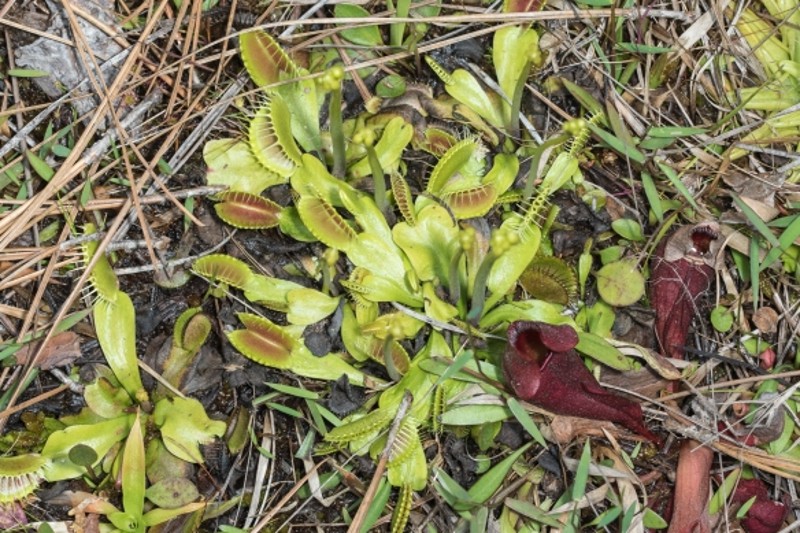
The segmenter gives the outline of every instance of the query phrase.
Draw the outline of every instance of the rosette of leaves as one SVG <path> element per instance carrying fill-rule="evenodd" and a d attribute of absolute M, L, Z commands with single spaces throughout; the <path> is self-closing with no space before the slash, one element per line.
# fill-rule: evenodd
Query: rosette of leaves
<path fill-rule="evenodd" d="M 588 121 L 576 120 L 558 142 L 574 139 L 541 166 L 545 174 L 531 195 L 508 194 L 519 171 L 519 156 L 497 152 L 489 165 L 488 150 L 474 133 L 461 140 L 443 134 L 428 146 L 438 159 L 427 178 L 425 190 L 414 195 L 401 158 L 413 135 L 413 126 L 400 116 L 386 115 L 359 115 L 343 124 L 344 157 L 337 160 L 334 147 L 310 151 L 293 128 L 270 126 L 271 151 L 287 140 L 284 175 L 294 193 L 293 204 L 280 209 L 277 229 L 297 240 L 322 243 L 327 248 L 319 262 L 322 291 L 272 277 L 255 274 L 244 262 L 218 254 L 198 260 L 192 269 L 213 283 L 210 294 L 221 297 L 230 289 L 241 290 L 247 300 L 286 315 L 274 322 L 249 312 L 238 315 L 245 328 L 229 333 L 231 343 L 246 356 L 262 364 L 312 378 L 334 380 L 345 374 L 352 382 L 376 388 L 377 398 L 326 434 L 327 442 L 376 457 L 386 446 L 388 428 L 396 421 L 399 435 L 389 451 L 387 481 L 400 489 L 398 514 L 407 511 L 411 492 L 425 486 L 429 475 L 419 431 L 440 431 L 443 425 L 477 426 L 474 432 L 482 446 L 490 446 L 501 421 L 513 415 L 505 405 L 480 406 L 481 420 L 476 422 L 469 400 L 475 396 L 499 398 L 502 393 L 491 385 L 458 370 L 475 359 L 482 361 L 472 369 L 501 380 L 495 357 L 483 348 L 464 351 L 460 346 L 471 338 L 503 333 L 509 324 L 520 319 L 573 327 L 575 323 L 562 312 L 575 293 L 574 275 L 554 265 L 549 279 L 559 294 L 517 301 L 515 288 L 527 269 L 548 269 L 536 265 L 550 196 L 559 189 L 582 179 L 578 158 L 589 133 Z M 470 119 L 469 126 L 488 137 L 480 123 L 485 121 L 510 131 L 522 85 L 535 61 L 536 37 L 532 30 L 517 28 L 495 36 L 495 70 L 506 100 L 468 79 L 472 75 L 454 73 L 455 85 L 447 90 Z M 347 353 L 313 357 L 303 345 L 303 328 L 327 317 L 341 308 L 341 339 Z M 584 354 L 601 345 L 610 358 L 627 359 L 600 338 L 579 332 L 576 350 Z M 274 42 L 260 35 L 257 49 L 288 76 L 288 57 L 271 52 Z M 500 226 L 489 233 L 479 219 L 502 201 L 506 209 Z M 385 384 L 363 372 L 367 360 L 382 363 L 391 383 Z M 414 396 L 409 412 L 396 420 L 406 390 Z M 514 41 L 524 42 L 530 54 L 514 58 Z M 270 94 L 269 113 L 281 113 L 274 94 Z M 388 173 L 392 193 L 377 190 Z M 375 194 L 364 192 L 365 178 L 372 177 Z M 419 336 L 427 336 L 423 349 L 411 350 Z M 282 102 L 291 109 L 289 95 L 281 94 Z"/>

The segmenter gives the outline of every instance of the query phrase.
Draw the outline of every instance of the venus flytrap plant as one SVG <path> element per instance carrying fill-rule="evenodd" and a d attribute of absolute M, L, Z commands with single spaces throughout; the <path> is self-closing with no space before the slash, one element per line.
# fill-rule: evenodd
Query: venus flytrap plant
<path fill-rule="evenodd" d="M 96 365 L 96 379 L 84 387 L 85 408 L 79 414 L 63 416 L 58 422 L 61 428 L 50 433 L 39 454 L 31 454 L 0 460 L 0 499 L 21 499 L 31 493 L 42 480 L 50 482 L 81 478 L 98 490 L 112 490 L 118 475 L 122 492 L 122 511 L 101 497 L 93 497 L 92 512 L 105 515 L 117 530 L 137 532 L 162 523 L 182 514 L 194 512 L 204 507 L 205 503 L 191 500 L 171 502 L 170 507 L 155 507 L 145 512 L 144 503 L 147 474 L 164 476 L 163 472 L 149 472 L 146 465 L 160 464 L 159 456 L 170 455 L 172 463 L 203 463 L 198 446 L 222 435 L 226 429 L 225 423 L 209 419 L 201 403 L 191 398 L 171 398 L 166 388 L 151 395 L 144 389 L 139 372 L 135 348 L 135 322 L 133 306 L 128 295 L 121 290 L 107 257 L 98 258 L 89 280 L 95 296 L 94 315 L 99 344 L 109 366 Z M 210 322 L 195 308 L 186 312 L 179 318 L 171 352 L 166 364 L 165 374 L 174 386 L 179 386 L 182 375 L 210 331 Z M 84 261 L 89 261 L 97 253 L 98 241 L 87 241 L 83 246 Z M 147 436 L 151 442 L 161 442 L 162 446 L 144 448 L 145 427 L 158 428 L 157 434 Z M 95 232 L 94 225 L 86 225 L 85 232 Z"/>
<path fill-rule="evenodd" d="M 550 197 L 561 188 L 581 180 L 579 157 L 589 134 L 590 121 L 569 121 L 553 146 L 572 139 L 551 161 L 539 186 L 515 213 L 518 193 L 511 190 L 520 166 L 518 155 L 491 149 L 474 133 L 460 140 L 444 131 L 415 136 L 414 127 L 401 116 L 374 109 L 375 115 L 360 115 L 342 123 L 344 149 L 332 143 L 332 171 L 319 153 L 308 149 L 296 131 L 271 125 L 270 163 L 290 183 L 295 202 L 274 214 L 280 230 L 299 240 L 320 242 L 327 247 L 320 264 L 322 291 L 254 273 L 244 262 L 220 254 L 196 260 L 192 270 L 218 286 L 209 293 L 220 298 L 230 290 L 241 290 L 248 301 L 285 314 L 286 326 L 251 313 L 238 314 L 244 327 L 227 335 L 234 348 L 258 363 L 317 379 L 334 380 L 344 375 L 352 382 L 376 390 L 376 397 L 326 434 L 326 442 L 377 458 L 386 446 L 388 429 L 396 421 L 397 435 L 388 452 L 386 480 L 399 491 L 393 528 L 406 522 L 411 494 L 428 484 L 429 473 L 419 432 L 486 422 L 473 432 L 482 446 L 490 447 L 501 421 L 525 411 L 516 401 L 516 413 L 505 404 L 495 383 L 503 378 L 495 357 L 479 343 L 467 351 L 463 347 L 524 319 L 574 329 L 574 321 L 562 312 L 577 291 L 575 277 L 565 265 L 554 266 L 543 259 L 531 265 L 549 228 L 546 217 Z M 523 83 L 536 59 L 538 40 L 533 30 L 514 28 L 496 36 L 495 66 L 502 90 L 510 95 L 507 102 L 483 88 L 469 72 L 459 69 L 451 75 L 432 62 L 455 101 L 429 99 L 431 114 L 462 114 L 473 129 L 498 145 L 496 133 L 485 123 L 509 133 L 515 126 Z M 338 308 L 341 312 L 341 340 L 348 357 L 331 354 L 315 358 L 302 341 L 304 327 L 329 317 Z M 402 158 L 406 147 L 411 143 L 437 157 L 422 192 L 411 187 Z M 533 281 L 547 275 L 558 291 L 551 301 L 515 299 L 515 287 L 526 270 Z M 485 503 L 514 461 L 510 460 L 480 483 L 464 512 L 488 517 Z M 259 37 L 257 47 L 280 73 L 296 73 L 269 38 Z M 489 234 L 478 220 L 505 203 L 511 205 L 499 227 Z M 273 207 L 244 195 L 230 198 L 237 210 L 264 213 Z M 645 430 L 627 403 L 610 417 L 634 430 Z M 291 108 L 291 96 L 271 89 L 267 118 L 285 115 L 275 97 Z M 594 350 L 602 341 L 576 331 L 578 350 Z M 383 365 L 388 384 L 366 373 L 368 360 Z M 528 55 L 513 58 L 513 40 L 524 41 Z M 406 392 L 413 397 L 410 409 L 396 420 Z M 625 358 L 611 345 L 602 346 L 610 360 Z M 409 348 L 422 335 L 428 335 L 423 347 L 415 352 Z M 336 91 L 333 76 L 317 88 Z M 584 399 L 604 392 L 597 386 L 585 390 Z M 371 176 L 373 195 L 358 188 Z M 526 415 L 531 435 L 542 438 L 533 421 Z M 593 404 L 598 409 L 613 403 L 604 396 Z M 331 109 L 331 136 L 339 120 Z M 588 372 L 577 355 L 570 360 Z M 389 174 L 391 196 L 384 181 Z M 614 360 L 615 368 L 628 368 Z"/>

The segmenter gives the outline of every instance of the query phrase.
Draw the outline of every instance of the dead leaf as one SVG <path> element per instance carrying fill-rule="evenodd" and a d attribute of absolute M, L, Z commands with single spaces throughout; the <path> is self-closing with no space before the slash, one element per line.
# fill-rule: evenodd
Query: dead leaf
<path fill-rule="evenodd" d="M 72 332 L 62 332 L 53 336 L 43 348 L 35 364 L 43 370 L 49 370 L 53 368 L 69 365 L 81 356 L 80 343 L 80 337 L 76 334 Z M 16 360 L 18 365 L 26 365 L 39 347 L 39 343 L 33 343 L 25 346 L 16 353 Z"/>
<path fill-rule="evenodd" d="M 752 320 L 755 326 L 763 333 L 773 333 L 777 331 L 777 325 L 779 318 L 778 314 L 772 307 L 761 307 L 752 315 Z"/>

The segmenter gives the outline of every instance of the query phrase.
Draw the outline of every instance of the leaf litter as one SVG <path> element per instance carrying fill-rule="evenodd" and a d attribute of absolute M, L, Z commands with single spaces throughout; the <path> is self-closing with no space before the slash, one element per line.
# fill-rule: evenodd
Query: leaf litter
<path fill-rule="evenodd" d="M 446 531 L 468 527 L 506 531 L 593 528 L 630 531 L 743 528 L 755 532 L 777 531 L 787 524 L 800 468 L 796 455 L 797 143 L 798 12 L 791 2 L 767 0 L 748 6 L 727 6 L 720 20 L 693 10 L 588 9 L 509 2 L 502 9 L 397 3 L 398 19 L 355 6 L 325 8 L 313 25 L 280 3 L 265 8 L 173 3 L 118 4 L 116 42 L 128 54 L 97 98 L 97 120 L 80 121 L 65 103 L 45 109 L 25 102 L 53 100 L 34 86 L 39 77 L 7 76 L 0 131 L 6 145 L 0 163 L 1 352 L 6 359 L 2 446 L 14 460 L 0 463 L 0 486 L 24 486 L 24 493 L 0 491 L 6 502 L 41 493 L 38 507 L 23 499 L 3 512 L 4 525 L 32 522 L 143 531 L 246 530 L 291 527 Z M 526 323 L 578 335 L 579 341 L 521 363 L 504 339 Z M 23 8 L 12 5 L 3 52 L 9 67 L 49 70 L 16 54 L 50 25 L 28 26 Z M 79 15 L 79 49 L 106 60 L 86 37 L 102 25 L 81 7 L 52 4 L 49 15 Z M 271 30 L 293 25 L 292 38 L 254 30 L 234 40 L 225 29 L 266 19 Z M 69 477 L 80 490 L 55 496 L 42 490 Z M 52 71 L 50 76 L 66 90 L 78 83 Z M 131 108 L 149 119 L 132 132 Z M 113 136 L 98 129 L 103 121 L 123 125 Z M 166 486 L 183 494 L 172 502 L 158 492 Z M 605 418 L 656 442 L 650 445 Z M 568 351 L 570 367 L 551 363 Z M 74 519 L 52 507 L 67 502 Z M 75 72 L 90 71 L 84 54 Z"/>

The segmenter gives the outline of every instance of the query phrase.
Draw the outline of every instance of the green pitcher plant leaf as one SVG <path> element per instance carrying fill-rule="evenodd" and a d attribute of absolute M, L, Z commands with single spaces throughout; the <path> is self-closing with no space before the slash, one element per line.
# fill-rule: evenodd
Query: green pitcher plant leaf
<path fill-rule="evenodd" d="M 541 61 L 541 53 L 538 46 L 539 40 L 538 35 L 535 30 L 521 26 L 508 26 L 497 30 L 494 35 L 492 53 L 498 84 L 510 102 L 503 100 L 501 104 L 503 110 L 504 124 L 511 124 L 512 118 L 512 108 L 519 112 L 519 103 L 514 104 L 521 98 L 525 81 L 527 80 L 532 63 Z"/>
<path fill-rule="evenodd" d="M 398 173 L 393 173 L 390 178 L 392 194 L 396 205 L 406 223 L 411 226 L 416 225 L 416 213 L 413 202 L 412 194 L 408 183 L 402 175 Z"/>
<path fill-rule="evenodd" d="M 292 291 L 304 288 L 302 285 L 294 282 L 273 277 L 256 274 L 254 274 L 244 288 L 245 297 L 251 302 L 258 303 L 270 309 L 284 313 L 289 311 L 288 294 Z"/>
<path fill-rule="evenodd" d="M 325 199 L 311 196 L 302 196 L 296 204 L 301 219 L 310 232 L 322 243 L 332 248 L 346 252 L 352 244 L 356 237 L 356 232 L 342 215 Z"/>
<path fill-rule="evenodd" d="M 251 78 L 258 86 L 265 87 L 271 86 L 296 76 L 299 69 L 281 47 L 269 34 L 263 31 L 258 30 L 241 34 L 239 44 L 242 60 Z"/>
<path fill-rule="evenodd" d="M 635 260 L 624 259 L 603 266 L 596 274 L 598 292 L 605 302 L 613 306 L 626 306 L 634 304 L 645 294 L 645 280 L 638 267 Z"/>
<path fill-rule="evenodd" d="M 195 501 L 200 498 L 200 494 L 196 486 L 190 479 L 183 477 L 171 477 L 159 481 L 149 486 L 145 492 L 145 495 L 148 501 L 161 508 L 168 509 L 175 509 L 183 506 Z"/>
<path fill-rule="evenodd" d="M 174 509 L 162 508 L 154 508 L 143 515 L 143 522 L 146 527 L 151 527 L 160 525 L 182 515 L 196 512 L 206 508 L 208 502 L 193 502 Z"/>
<path fill-rule="evenodd" d="M 496 100 L 486 92 L 476 78 L 470 73 L 463 69 L 457 69 L 451 74 L 447 73 L 438 63 L 429 56 L 425 56 L 426 62 L 445 84 L 445 89 L 452 97 L 472 110 L 492 125 L 501 129 L 503 125 L 502 113 Z"/>
<path fill-rule="evenodd" d="M 354 44 L 369 47 L 374 47 L 383 45 L 383 40 L 378 26 L 373 25 L 351 28 L 343 28 L 340 33 L 342 38 Z M 337 18 L 361 18 L 371 16 L 370 12 L 358 5 L 341 3 L 334 6 L 334 16 Z"/>
<path fill-rule="evenodd" d="M 404 150 L 411 141 L 414 133 L 413 127 L 403 119 L 399 117 L 395 117 L 388 122 L 374 148 L 379 160 L 380 166 L 385 174 L 390 174 L 396 170 Z M 372 169 L 367 157 L 364 158 L 353 164 L 348 170 L 348 174 L 354 178 L 358 179 L 372 174 Z"/>
<path fill-rule="evenodd" d="M 240 35 L 240 48 L 242 59 L 249 74 L 256 84 L 265 89 L 268 93 L 281 95 L 288 108 L 291 118 L 290 124 L 292 133 L 306 151 L 316 151 L 320 146 L 319 113 L 321 103 L 314 80 L 301 78 L 308 73 L 297 66 L 269 34 L 261 30 L 257 30 Z"/>
<path fill-rule="evenodd" d="M 339 305 L 340 298 L 329 296 L 317 290 L 302 287 L 288 292 L 286 297 L 287 299 L 288 309 L 286 317 L 291 324 L 300 325 L 308 325 L 316 323 L 322 320 L 334 312 Z"/>
<path fill-rule="evenodd" d="M 390 457 L 387 466 L 387 479 L 392 486 L 410 486 L 412 490 L 418 491 L 424 489 L 427 485 L 427 462 L 417 428 L 418 423 L 412 416 L 407 416 L 401 423 L 394 443 L 390 451 Z"/>
<path fill-rule="evenodd" d="M 163 366 L 162 377 L 176 388 L 180 388 L 184 376 L 189 369 L 194 359 L 205 342 L 212 328 L 211 322 L 208 316 L 201 312 L 201 308 L 188 308 L 177 319 L 174 329 L 172 346 Z"/>
<path fill-rule="evenodd" d="M 202 309 L 198 307 L 191 307 L 179 315 L 174 327 L 174 334 L 173 341 L 175 346 L 184 350 L 191 351 L 198 350 L 205 342 L 211 330 L 212 325 L 208 316 L 202 313 Z"/>
<path fill-rule="evenodd" d="M 396 312 L 383 314 L 370 323 L 362 326 L 361 331 L 365 334 L 374 336 L 379 339 L 384 340 L 390 338 L 397 340 L 403 340 L 415 337 L 423 326 L 423 322 L 407 314 L 398 311 Z"/>
<path fill-rule="evenodd" d="M 98 376 L 95 381 L 85 387 L 84 396 L 84 400 L 91 411 L 104 418 L 109 419 L 115 418 L 122 412 L 132 406 L 132 401 L 130 395 L 120 386 L 118 382 L 112 382 L 108 379 L 102 376 Z"/>
<path fill-rule="evenodd" d="M 96 292 L 100 300 L 113 303 L 120 293 L 118 281 L 108 260 L 104 255 L 97 260 L 90 276 L 89 281 L 92 287 Z M 83 263 L 88 264 L 96 254 L 99 247 L 99 242 L 95 240 L 85 242 L 82 247 Z M 90 235 L 97 233 L 96 225 L 89 223 L 84 228 L 84 235 Z"/>
<path fill-rule="evenodd" d="M 392 232 L 394 240 L 407 256 L 417 275 L 421 281 L 430 281 L 436 279 L 445 284 L 450 275 L 450 263 L 459 246 L 459 229 L 446 209 L 437 203 L 428 201 L 420 208 L 417 218 L 417 223 L 413 226 L 405 222 L 398 223 L 393 227 Z"/>
<path fill-rule="evenodd" d="M 468 137 L 451 147 L 439 160 L 429 176 L 426 190 L 435 195 L 441 195 L 447 192 L 467 188 L 479 184 L 485 169 L 486 148 L 477 137 Z"/>

